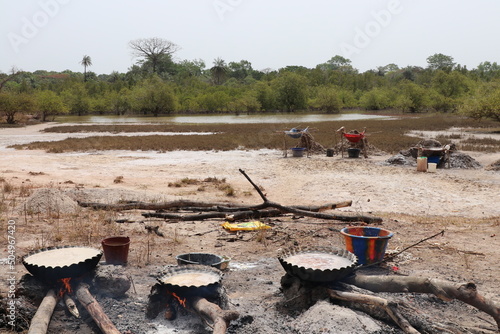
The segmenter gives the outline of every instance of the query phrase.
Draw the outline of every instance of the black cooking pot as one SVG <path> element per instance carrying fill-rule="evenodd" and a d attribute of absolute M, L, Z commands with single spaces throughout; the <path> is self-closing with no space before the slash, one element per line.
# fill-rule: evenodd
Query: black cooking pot
<path fill-rule="evenodd" d="M 43 248 L 29 253 L 22 258 L 22 263 L 29 272 L 38 279 L 51 284 L 62 278 L 73 278 L 82 276 L 95 268 L 102 256 L 102 251 L 93 248 L 81 246 L 62 246 L 56 247 Z"/>
<path fill-rule="evenodd" d="M 281 250 L 278 255 L 278 259 L 282 266 L 288 274 L 295 276 L 305 281 L 316 282 L 331 282 L 340 280 L 353 272 L 358 268 L 356 255 L 344 249 L 333 247 L 309 246 L 303 247 L 293 247 Z"/>
<path fill-rule="evenodd" d="M 191 296 L 209 297 L 217 295 L 223 275 L 221 271 L 213 267 L 202 265 L 181 265 L 183 266 L 170 267 L 165 270 L 157 279 L 159 283 L 163 285 L 169 292 L 172 292 L 184 297 Z"/>
<path fill-rule="evenodd" d="M 223 262 L 225 261 L 224 258 L 218 255 L 207 253 L 187 253 L 181 254 L 176 256 L 177 262 L 180 265 L 192 264 L 197 265 L 205 265 L 220 269 Z"/>

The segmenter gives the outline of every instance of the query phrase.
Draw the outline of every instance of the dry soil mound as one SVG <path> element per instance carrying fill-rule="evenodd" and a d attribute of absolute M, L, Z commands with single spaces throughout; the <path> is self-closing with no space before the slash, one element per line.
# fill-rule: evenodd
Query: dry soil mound
<path fill-rule="evenodd" d="M 500 160 L 498 160 L 489 165 L 486 169 L 489 170 L 496 171 L 500 171 Z"/>
<path fill-rule="evenodd" d="M 307 333 L 311 334 L 328 333 L 344 334 L 359 333 L 375 333 L 380 332 L 381 327 L 370 318 L 353 310 L 332 304 L 326 301 L 318 302 L 292 322 L 292 327 L 299 333 Z"/>
<path fill-rule="evenodd" d="M 76 211 L 79 207 L 77 202 L 65 194 L 60 190 L 52 188 L 46 189 L 38 189 L 27 199 L 24 205 L 22 205 L 20 209 L 35 214 L 41 213 L 48 214 L 71 213 Z"/>

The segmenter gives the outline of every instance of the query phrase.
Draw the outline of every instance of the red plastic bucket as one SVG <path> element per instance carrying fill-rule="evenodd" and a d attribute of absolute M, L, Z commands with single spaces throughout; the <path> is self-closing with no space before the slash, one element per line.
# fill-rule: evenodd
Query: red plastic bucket
<path fill-rule="evenodd" d="M 130 237 L 115 236 L 117 237 L 110 237 L 103 239 L 101 243 L 103 248 L 104 254 L 106 261 L 106 263 L 111 264 L 115 264 L 126 265 L 128 260 L 128 256 L 130 241 Z"/>
<path fill-rule="evenodd" d="M 389 239 L 393 236 L 393 232 L 381 228 L 373 227 L 346 227 L 340 231 L 345 240 L 347 250 L 355 254 L 358 258 L 358 264 L 372 264 L 383 260 Z"/>

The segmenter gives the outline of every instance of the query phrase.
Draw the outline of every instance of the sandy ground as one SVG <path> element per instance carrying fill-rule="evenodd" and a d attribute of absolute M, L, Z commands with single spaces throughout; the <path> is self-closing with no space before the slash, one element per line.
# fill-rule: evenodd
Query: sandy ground
<path fill-rule="evenodd" d="M 177 181 L 183 178 L 203 179 L 210 177 L 226 179 L 240 194 L 235 201 L 255 203 L 255 198 L 246 198 L 240 193 L 253 190 L 238 169 L 243 169 L 258 185 L 263 187 L 269 199 L 285 204 L 313 204 L 353 200 L 353 206 L 345 210 L 367 212 L 378 212 L 437 215 L 453 215 L 479 218 L 483 217 L 500 216 L 498 197 L 500 193 L 500 173 L 483 169 L 465 170 L 455 170 L 439 169 L 437 173 L 421 173 L 410 167 L 384 166 L 383 162 L 390 156 L 373 156 L 368 159 L 346 159 L 316 155 L 302 158 L 283 158 L 283 152 L 272 150 L 215 152 L 179 151 L 162 153 L 152 152 L 129 152 L 119 151 L 49 154 L 42 151 L 21 151 L 4 148 L 9 144 L 43 140 L 56 140 L 68 135 L 43 134 L 38 131 L 46 126 L 45 124 L 19 129 L 0 129 L 0 148 L 2 155 L 0 162 L 0 171 L 3 177 L 42 185 L 47 184 L 57 185 L 69 181 L 90 187 L 127 189 L 142 192 L 149 198 L 156 196 L 162 199 L 183 198 L 194 194 L 167 188 L 168 183 Z M 488 154 L 467 152 L 485 167 L 500 158 L 500 153 Z M 114 183 L 115 177 L 123 176 L 123 183 Z M 193 195 L 203 201 L 204 194 L 200 192 Z"/>
<path fill-rule="evenodd" d="M 417 172 L 415 167 L 391 166 L 384 163 L 389 155 L 373 156 L 367 159 L 352 159 L 319 155 L 299 158 L 283 158 L 283 152 L 274 150 L 210 152 L 177 151 L 163 153 L 118 151 L 51 154 L 40 151 L 19 151 L 6 148 L 9 144 L 59 139 L 65 135 L 43 134 L 38 130 L 51 125 L 43 124 L 20 129 L 0 129 L 0 177 L 17 186 L 24 184 L 35 188 L 46 187 L 95 191 L 97 201 L 113 203 L 124 197 L 137 200 L 166 201 L 178 199 L 249 204 L 258 204 L 262 201 L 238 169 L 243 169 L 264 191 L 268 199 L 286 205 L 316 205 L 352 200 L 352 206 L 338 210 L 378 215 L 384 218 L 383 226 L 395 232 L 388 250 L 399 249 L 443 229 L 445 236 L 407 252 L 394 263 L 405 274 L 425 275 L 459 282 L 469 280 L 480 283 L 479 289 L 498 302 L 500 242 L 500 173 L 482 168 L 472 170 L 438 169 L 436 173 Z M 270 309 L 279 299 L 279 280 L 283 273 L 275 257 L 277 248 L 289 245 L 281 239 L 283 235 L 291 236 L 293 242 L 326 245 L 343 244 L 336 232 L 309 224 L 325 222 L 304 218 L 298 219 L 285 218 L 273 220 L 273 232 L 267 235 L 268 242 L 260 243 L 250 238 L 244 242 L 222 242 L 209 233 L 195 238 L 189 235 L 217 228 L 220 222 L 204 224 L 184 223 L 174 229 L 171 224 L 158 223 L 165 234 L 180 233 L 186 239 L 180 244 L 166 244 L 155 256 L 161 259 L 147 268 L 151 273 L 163 265 L 173 263 L 172 258 L 176 253 L 201 251 L 223 253 L 233 258 L 225 279 L 233 307 L 248 316 L 232 327 L 233 333 L 337 333 L 341 331 L 312 330 L 308 332 L 304 327 L 307 319 L 280 317 Z M 230 198 L 217 191 L 198 191 L 196 187 L 168 188 L 169 183 L 186 178 L 202 180 L 209 177 L 224 179 L 236 190 L 236 196 Z M 128 267 L 136 277 L 140 296 L 129 296 L 138 303 L 143 303 L 154 278 L 140 276 L 144 269 Z M 161 320 L 155 324 L 148 323 L 154 333 L 173 333 L 172 326 L 187 326 L 178 322 L 173 325 Z M 490 154 L 467 152 L 485 167 L 500 158 L 500 153 Z M 479 319 L 463 320 L 466 326 L 492 327 L 490 322 Z M 32 240 L 21 240 L 20 253 L 33 245 Z M 122 233 L 139 233 L 136 227 L 122 227 Z M 453 316 L 463 306 L 455 306 L 444 316 Z M 194 331 L 187 329 L 186 333 L 205 333 L 203 328 Z M 138 333 L 145 330 L 126 324 Z M 446 224 L 447 217 L 455 219 L 453 224 Z M 7 214 L 14 217 L 20 213 L 13 210 Z M 63 326 L 56 329 L 60 334 L 65 332 Z M 123 182 L 115 183 L 116 177 L 122 177 Z M 131 250 L 134 257 L 138 250 Z"/>

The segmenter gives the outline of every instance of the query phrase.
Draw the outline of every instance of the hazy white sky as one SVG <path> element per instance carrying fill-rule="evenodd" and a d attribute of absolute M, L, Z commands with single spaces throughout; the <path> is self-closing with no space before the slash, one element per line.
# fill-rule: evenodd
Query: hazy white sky
<path fill-rule="evenodd" d="M 500 62 L 500 1 L 496 0 L 241 0 L 17 0 L 0 0 L 0 71 L 7 72 L 14 66 L 23 70 L 84 71 L 80 63 L 84 55 L 90 56 L 94 65 L 88 69 L 99 74 L 108 74 L 114 71 L 125 72 L 135 62 L 128 46 L 129 41 L 137 38 L 160 37 L 178 44 L 182 49 L 175 55 L 177 60 L 203 59 L 209 68 L 215 58 L 220 57 L 227 62 L 249 60 L 255 69 L 277 69 L 290 65 L 314 67 L 336 55 L 341 55 L 351 60 L 354 67 L 362 71 L 393 63 L 403 67 L 409 65 L 427 67 L 426 57 L 438 53 L 452 56 L 456 62 L 473 69 L 482 61 Z"/>

